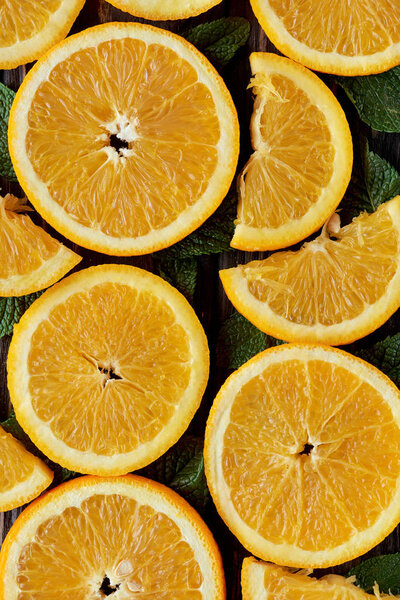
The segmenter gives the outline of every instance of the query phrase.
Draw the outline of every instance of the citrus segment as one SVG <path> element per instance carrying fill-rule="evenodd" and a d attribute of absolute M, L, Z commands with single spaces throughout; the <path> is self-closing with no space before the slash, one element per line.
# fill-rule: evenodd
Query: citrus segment
<path fill-rule="evenodd" d="M 4 600 L 20 600 L 29 596 L 30 600 L 53 600 L 58 597 L 77 600 L 98 599 L 111 595 L 116 599 L 147 600 L 154 597 L 163 600 L 225 600 L 225 588 L 222 564 L 218 548 L 208 528 L 196 512 L 178 495 L 160 484 L 135 476 L 105 479 L 90 477 L 78 478 L 53 490 L 25 510 L 10 530 L 0 554 L 0 597 Z"/>
<path fill-rule="evenodd" d="M 8 194 L 5 198 L 0 196 L 0 296 L 20 296 L 38 291 L 50 286 L 61 278 L 81 261 L 81 257 L 64 246 L 41 228 L 35 225 L 27 215 L 21 214 L 21 211 L 30 211 L 23 201 Z"/>
<path fill-rule="evenodd" d="M 338 564 L 359 556 L 381 541 L 400 521 L 400 393 L 391 381 L 371 365 L 342 351 L 323 346 L 299 345 L 290 344 L 270 349 L 256 356 L 228 378 L 216 398 L 207 424 L 205 454 L 207 480 L 219 513 L 243 545 L 260 558 L 297 567 L 320 567 Z"/>
<path fill-rule="evenodd" d="M 336 208 L 343 196 L 351 177 L 353 154 L 351 135 L 345 115 L 334 95 L 317 76 L 300 65 L 277 55 L 265 53 L 253 53 L 250 58 L 253 77 L 251 85 L 256 96 L 251 126 L 252 145 L 255 151 L 240 176 L 238 216 L 232 246 L 244 250 L 268 250 L 282 248 L 302 240 L 322 226 Z"/>
<path fill-rule="evenodd" d="M 160 278 L 146 271 L 130 266 L 106 265 L 84 270 L 67 278 L 43 294 L 28 310 L 15 328 L 8 359 L 8 382 L 12 400 L 19 422 L 37 446 L 54 461 L 74 471 L 97 474 L 122 474 L 145 466 L 160 456 L 183 434 L 199 405 L 208 379 L 209 357 L 206 336 L 192 308 L 181 294 Z"/>
<path fill-rule="evenodd" d="M 329 234 L 333 222 L 327 223 L 319 237 L 303 246 L 300 250 L 275 253 L 264 260 L 256 261 L 220 272 L 222 282 L 229 299 L 240 312 L 261 330 L 283 340 L 292 341 L 319 342 L 332 345 L 347 344 L 368 334 L 382 325 L 400 306 L 400 196 L 380 206 L 376 212 L 371 214 L 363 213 L 350 224 Z"/>
<path fill-rule="evenodd" d="M 0 69 L 10 69 L 37 59 L 47 50 L 66 36 L 84 4 L 84 0 L 0 0 Z"/>
<path fill-rule="evenodd" d="M 356 4 L 339 0 L 320 0 L 317 11 L 313 0 L 251 0 L 252 7 L 264 31 L 279 50 L 291 58 L 314 70 L 343 75 L 363 75 L 382 72 L 400 63 L 400 6 L 391 0 L 362 0 Z"/>
<path fill-rule="evenodd" d="M 260 600 L 266 598 L 274 598 L 274 600 L 318 600 L 322 599 L 327 600 L 376 600 L 376 598 L 394 598 L 394 596 L 388 596 L 384 594 L 377 596 L 368 594 L 353 584 L 351 578 L 331 574 L 317 579 L 306 574 L 298 572 L 269 563 L 260 562 L 253 558 L 245 558 L 242 567 L 242 590 L 243 600 Z"/>
<path fill-rule="evenodd" d="M 136 23 L 111 23 L 87 30 L 70 38 L 55 48 L 31 70 L 17 94 L 10 116 L 10 150 L 14 166 L 22 186 L 35 207 L 50 224 L 68 238 L 88 248 L 115 255 L 142 254 L 171 245 L 198 227 L 218 206 L 228 191 L 237 163 L 239 130 L 235 108 L 225 84 L 204 56 L 182 38 L 163 30 Z"/>
<path fill-rule="evenodd" d="M 112 5 L 137 17 L 153 20 L 171 20 L 182 19 L 195 16 L 205 12 L 220 3 L 222 0 L 128 0 L 108 0 Z"/>
<path fill-rule="evenodd" d="M 0 428 L 0 511 L 4 512 L 21 506 L 37 497 L 42 492 L 50 485 L 53 479 L 53 474 L 41 460 L 33 455 L 24 448 L 23 445 L 1 427 Z"/>

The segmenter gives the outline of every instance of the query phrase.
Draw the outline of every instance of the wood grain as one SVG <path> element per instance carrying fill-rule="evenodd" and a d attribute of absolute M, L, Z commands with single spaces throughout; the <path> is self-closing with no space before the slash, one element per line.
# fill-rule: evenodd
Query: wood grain
<path fill-rule="evenodd" d="M 156 24 L 179 33 L 195 24 L 224 16 L 243 16 L 250 20 L 252 26 L 250 39 L 247 48 L 242 49 L 233 62 L 224 69 L 223 76 L 232 94 L 239 113 L 242 138 L 240 168 L 245 163 L 250 153 L 249 125 L 252 108 L 251 94 L 246 90 L 250 74 L 248 56 L 251 51 L 276 51 L 259 26 L 253 14 L 248 0 L 224 0 L 221 4 L 200 17 L 183 21 L 160 23 Z M 215 345 L 220 323 L 231 313 L 232 308 L 224 293 L 218 278 L 218 270 L 244 262 L 253 257 L 240 252 L 234 252 L 199 259 L 199 279 L 195 299 L 195 308 L 209 336 L 212 360 L 211 379 L 201 408 L 190 429 L 200 435 L 204 432 L 205 420 L 214 395 L 228 373 L 215 367 Z M 229 600 L 241 599 L 240 586 L 240 569 L 243 558 L 247 553 L 230 533 L 211 506 L 206 518 L 222 550 L 225 567 Z M 355 111 L 343 94 L 339 93 L 339 98 L 347 112 L 355 138 L 365 134 L 369 139 L 372 147 L 400 170 L 400 138 L 396 135 L 373 132 L 359 123 Z M 111 6 L 104 0 L 88 0 L 72 31 L 77 32 L 89 26 L 114 20 L 130 21 L 135 19 Z M 118 262 L 136 265 L 152 271 L 153 265 L 151 257 L 127 258 L 118 259 L 82 249 L 64 239 L 44 223 L 46 230 L 83 256 L 83 261 L 79 268 L 106 262 Z M 9 409 L 9 399 L 6 383 L 6 358 L 10 339 L 4 337 L 0 342 L 0 420 L 6 417 Z M 399 528 L 373 551 L 370 555 L 400 551 Z M 1 80 L 13 89 L 17 89 L 27 71 L 26 66 L 12 71 L 1 72 Z M 16 510 L 5 514 L 0 514 L 0 541 L 4 537 L 21 510 Z M 397 314 L 385 327 L 387 332 L 399 331 L 399 318 Z M 2 181 L 2 190 L 21 193 L 18 186 Z M 339 573 L 347 573 L 350 567 L 349 563 L 333 569 Z"/>

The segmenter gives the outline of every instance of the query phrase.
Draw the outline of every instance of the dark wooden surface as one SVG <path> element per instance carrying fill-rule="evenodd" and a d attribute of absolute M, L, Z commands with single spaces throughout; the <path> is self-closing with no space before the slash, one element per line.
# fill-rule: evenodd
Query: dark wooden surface
<path fill-rule="evenodd" d="M 199 258 L 199 278 L 194 303 L 196 311 L 202 322 L 209 338 L 212 365 L 210 382 L 201 408 L 190 428 L 200 436 L 204 433 L 205 420 L 214 396 L 228 374 L 215 366 L 215 346 L 220 323 L 231 313 L 232 308 L 223 291 L 218 278 L 218 269 L 247 261 L 255 256 L 239 252 Z M 275 51 L 256 21 L 248 0 L 226 0 L 204 15 L 184 21 L 160 23 L 156 25 L 170 29 L 178 33 L 196 24 L 224 16 L 244 16 L 252 23 L 251 36 L 247 47 L 241 50 L 232 63 L 223 70 L 222 74 L 231 92 L 239 114 L 242 140 L 239 168 L 243 166 L 250 154 L 249 123 L 253 105 L 250 92 L 246 91 L 250 75 L 248 58 L 251 51 Z M 215 536 L 223 554 L 229 600 L 241 599 L 240 584 L 240 572 L 242 559 L 247 553 L 227 529 L 211 506 L 205 517 Z M 348 115 L 355 141 L 362 135 L 367 135 L 372 148 L 400 169 L 400 139 L 397 135 L 376 133 L 360 124 L 353 108 L 341 92 L 335 89 Z M 72 30 L 76 32 L 93 25 L 114 20 L 130 21 L 135 19 L 111 6 L 104 0 L 88 0 Z M 46 229 L 84 257 L 79 269 L 96 264 L 115 262 L 136 265 L 152 271 L 152 257 L 124 258 L 120 259 L 103 255 L 77 247 L 61 237 L 44 223 Z M 10 338 L 0 339 L 0 421 L 7 417 L 9 407 L 9 399 L 6 382 L 6 360 Z M 400 551 L 399 528 L 378 547 L 371 551 L 370 555 Z M 15 70 L 1 72 L 1 80 L 15 91 L 26 73 L 26 66 Z M 21 510 L 15 510 L 5 514 L 0 514 L 0 541 L 4 537 Z M 388 333 L 398 332 L 398 318 L 394 318 L 386 326 Z M 3 180 L 1 190 L 21 193 L 17 185 L 10 186 Z M 350 564 L 337 566 L 333 571 L 344 574 L 348 572 Z M 354 149 L 357 153 L 357 142 Z M 330 83 L 329 78 L 323 78 Z"/>

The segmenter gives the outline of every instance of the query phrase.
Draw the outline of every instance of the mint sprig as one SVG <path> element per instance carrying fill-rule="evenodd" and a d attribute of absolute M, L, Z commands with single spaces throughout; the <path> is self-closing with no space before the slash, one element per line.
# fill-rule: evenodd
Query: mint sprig
<path fill-rule="evenodd" d="M 198 264 L 196 258 L 192 257 L 189 257 L 181 260 L 174 258 L 155 259 L 155 272 L 169 283 L 175 287 L 191 302 L 193 302 L 197 281 L 198 271 Z"/>
<path fill-rule="evenodd" d="M 372 593 L 376 582 L 381 593 L 388 594 L 390 593 L 395 594 L 400 594 L 400 553 L 377 556 L 366 560 L 351 569 L 349 576 L 356 576 L 356 584 L 368 593 Z"/>
<path fill-rule="evenodd" d="M 42 291 L 19 297 L 0 297 L 0 338 L 6 335 L 10 335 L 12 333 L 14 325 L 19 322 L 20 319 L 23 314 L 28 308 L 42 293 Z"/>
<path fill-rule="evenodd" d="M 8 144 L 8 123 L 11 106 L 15 97 L 15 93 L 11 89 L 0 83 L 0 175 L 11 181 L 16 182 L 17 178 L 10 158 Z"/>
<path fill-rule="evenodd" d="M 400 333 L 397 334 L 392 336 L 389 336 L 371 346 L 353 351 L 353 353 L 376 367 L 389 377 L 400 388 Z"/>

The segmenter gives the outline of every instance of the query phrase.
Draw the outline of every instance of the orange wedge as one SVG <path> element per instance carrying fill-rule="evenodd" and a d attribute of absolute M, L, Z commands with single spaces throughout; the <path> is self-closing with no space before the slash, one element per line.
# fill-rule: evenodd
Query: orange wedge
<path fill-rule="evenodd" d="M 297 251 L 289 251 L 274 253 L 264 260 L 256 261 L 220 272 L 222 282 L 229 299 L 242 314 L 261 330 L 279 339 L 290 341 L 319 342 L 331 345 L 346 344 L 365 336 L 380 327 L 400 306 L 400 195 L 392 200 L 380 206 L 376 212 L 371 214 L 363 213 L 350 224 L 340 229 L 339 215 L 334 215 L 324 228 L 320 236 Z"/>
<path fill-rule="evenodd" d="M 129 266 L 105 265 L 80 271 L 52 287 L 33 303 L 15 328 L 8 357 L 8 385 L 18 421 L 35 444 L 52 460 L 73 471 L 103 475 L 119 475 L 138 469 L 154 461 L 182 436 L 199 405 L 208 380 L 209 354 L 205 333 L 192 308 L 182 295 L 162 279 L 144 270 Z"/>
<path fill-rule="evenodd" d="M 395 598 L 384 594 L 375 596 L 366 593 L 352 583 L 352 579 L 337 575 L 328 575 L 318 579 L 311 577 L 305 573 L 301 573 L 268 563 L 263 563 L 251 558 L 245 558 L 242 567 L 242 590 L 243 600 L 259 600 L 263 598 L 281 598 L 285 600 L 374 600 L 378 598 Z"/>
<path fill-rule="evenodd" d="M 49 468 L 39 459 L 26 450 L 21 443 L 14 438 L 11 434 L 6 433 L 2 427 L 0 427 L 0 512 L 4 512 L 21 506 L 39 496 L 51 483 L 53 479 L 53 474 Z"/>
<path fill-rule="evenodd" d="M 30 210 L 22 200 L 8 194 L 5 198 L 0 196 L 0 297 L 20 296 L 38 291 L 48 287 L 56 282 L 81 261 L 81 257 L 67 248 L 39 227 L 34 224 L 30 218 L 20 212 Z"/>
<path fill-rule="evenodd" d="M 108 0 L 112 5 L 135 16 L 155 21 L 158 20 L 171 20 L 182 19 L 195 16 L 205 12 L 220 3 L 222 0 L 128 0 Z"/>
<path fill-rule="evenodd" d="M 317 11 L 314 0 L 250 0 L 257 18 L 269 38 L 282 53 L 314 70 L 341 75 L 363 75 L 382 72 L 400 64 L 400 5 L 390 0 L 361 0 L 357 2 L 343 2 L 343 0 L 319 0 Z"/>
<path fill-rule="evenodd" d="M 0 69 L 10 69 L 37 59 L 49 49 L 66 36 L 84 4 L 85 0 L 2 0 L 0 10 Z"/>
<path fill-rule="evenodd" d="M 208 485 L 219 513 L 230 529 L 250 552 L 265 560 L 300 568 L 328 567 L 356 558 L 382 541 L 400 522 L 400 393 L 396 386 L 376 368 L 341 350 L 319 345 L 285 344 L 260 353 L 231 375 L 218 393 L 208 420 L 204 453 Z"/>
<path fill-rule="evenodd" d="M 138 476 L 127 476 L 118 478 L 81 477 L 58 487 L 27 508 L 13 525 L 3 545 L 0 555 L 0 599 L 9 600 L 27 597 L 31 600 L 54 600 L 58 598 L 78 600 L 100 599 L 111 595 L 118 599 L 150 600 L 225 600 L 225 585 L 222 563 L 218 548 L 209 530 L 198 514 L 179 496 L 164 486 Z"/>
<path fill-rule="evenodd" d="M 9 120 L 9 144 L 14 167 L 22 187 L 35 208 L 56 230 L 79 245 L 111 255 L 143 254 L 164 248 L 180 240 L 199 226 L 216 210 L 228 191 L 235 172 L 239 149 L 239 126 L 233 101 L 222 79 L 204 56 L 185 40 L 167 31 L 138 23 L 108 23 L 82 32 L 65 40 L 39 61 L 25 79 L 15 98 Z"/>
<path fill-rule="evenodd" d="M 255 94 L 255 103 L 251 126 L 251 136 L 254 152 L 239 178 L 239 202 L 235 233 L 231 244 L 234 248 L 251 251 L 279 249 L 293 244 L 304 239 L 322 226 L 341 201 L 350 180 L 353 161 L 353 152 L 351 134 L 344 112 L 332 92 L 315 74 L 289 59 L 266 53 L 253 53 L 250 58 L 253 77 L 251 85 Z"/>

